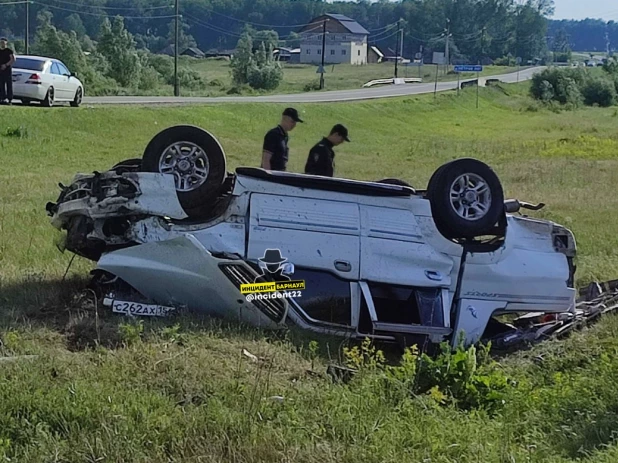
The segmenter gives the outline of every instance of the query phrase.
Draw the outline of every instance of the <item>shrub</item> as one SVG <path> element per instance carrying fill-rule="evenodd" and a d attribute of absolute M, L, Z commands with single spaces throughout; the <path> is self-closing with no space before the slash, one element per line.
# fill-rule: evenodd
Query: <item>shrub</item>
<path fill-rule="evenodd" d="M 306 84 L 305 83 L 304 90 L 306 92 L 320 90 L 320 85 L 319 80 L 314 80 L 310 82 Z"/>
<path fill-rule="evenodd" d="M 454 351 L 448 343 L 441 344 L 441 353 L 433 358 L 425 354 L 419 355 L 417 347 L 406 349 L 399 365 L 395 366 L 386 365 L 386 360 L 382 352 L 374 347 L 369 339 L 365 339 L 360 347 L 343 348 L 347 366 L 358 371 L 360 382 L 367 379 L 374 380 L 381 390 L 389 391 L 393 395 L 403 390 L 407 396 L 425 395 L 442 405 L 455 405 L 464 410 L 483 409 L 490 413 L 497 412 L 505 403 L 515 389 L 516 383 L 510 380 L 500 368 L 499 364 L 489 357 L 490 346 L 478 348 L 471 346 L 466 350 L 461 343 Z"/>
<path fill-rule="evenodd" d="M 147 62 L 149 66 L 152 66 L 163 78 L 166 83 L 172 85 L 174 82 L 174 69 L 173 58 L 165 55 L 159 55 L 149 54 Z"/>
<path fill-rule="evenodd" d="M 509 53 L 509 55 L 498 58 L 494 61 L 494 65 L 499 66 L 513 66 L 517 63 L 516 62 L 515 58 L 511 55 Z"/>
<path fill-rule="evenodd" d="M 586 105 L 598 105 L 602 107 L 608 107 L 612 106 L 616 103 L 617 93 L 616 84 L 609 79 L 601 78 L 596 78 L 587 82 L 584 86 L 582 91 Z"/>
<path fill-rule="evenodd" d="M 568 104 L 575 107 L 579 106 L 583 101 L 583 99 L 580 88 L 587 82 L 588 76 L 584 69 L 577 68 L 552 68 L 535 75 L 532 80 L 531 91 L 532 96 L 536 99 L 544 102 L 555 101 L 562 104 Z"/>
<path fill-rule="evenodd" d="M 153 90 L 157 88 L 159 84 L 161 77 L 155 68 L 151 66 L 147 66 L 142 68 L 142 70 L 138 87 L 142 90 Z"/>
<path fill-rule="evenodd" d="M 283 77 L 283 69 L 276 63 L 271 63 L 258 67 L 257 64 L 253 63 L 248 69 L 247 78 L 247 82 L 252 88 L 256 89 L 273 90 L 277 88 Z"/>
<path fill-rule="evenodd" d="M 178 70 L 178 76 L 179 84 L 182 88 L 186 88 L 192 90 L 201 90 L 206 87 L 206 83 L 198 72 L 192 69 L 186 68 L 182 68 Z M 173 82 L 173 75 L 172 77 L 172 84 Z"/>

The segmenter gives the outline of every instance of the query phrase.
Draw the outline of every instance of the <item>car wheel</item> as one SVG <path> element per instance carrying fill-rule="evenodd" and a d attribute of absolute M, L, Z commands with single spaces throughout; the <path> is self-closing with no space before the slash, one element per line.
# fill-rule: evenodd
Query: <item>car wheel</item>
<path fill-rule="evenodd" d="M 189 215 L 193 215 L 188 211 L 199 210 L 205 205 L 214 203 L 225 179 L 226 173 L 226 161 L 223 149 L 215 137 L 208 132 L 198 127 L 187 125 L 169 127 L 156 135 L 150 142 L 146 148 L 142 158 L 142 170 L 149 172 L 157 172 L 174 176 L 177 195 L 180 203 Z"/>
<path fill-rule="evenodd" d="M 83 91 L 81 87 L 78 87 L 74 99 L 70 104 L 73 107 L 79 107 L 81 104 L 83 96 Z"/>
<path fill-rule="evenodd" d="M 433 218 L 440 232 L 449 239 L 460 238 L 473 238 L 478 236 L 490 234 L 500 220 L 505 211 L 503 189 L 498 177 L 492 169 L 484 163 L 475 159 L 465 158 L 452 161 L 439 168 L 431 178 L 428 186 L 427 195 L 431 205 Z"/>
<path fill-rule="evenodd" d="M 42 105 L 46 107 L 52 107 L 54 103 L 54 98 L 55 92 L 53 87 L 50 87 L 46 95 L 44 100 L 42 101 Z"/>
<path fill-rule="evenodd" d="M 138 172 L 142 167 L 142 159 L 138 158 L 131 158 L 133 159 L 128 159 L 120 162 L 113 166 L 110 170 L 115 171 L 120 174 L 126 172 Z"/>

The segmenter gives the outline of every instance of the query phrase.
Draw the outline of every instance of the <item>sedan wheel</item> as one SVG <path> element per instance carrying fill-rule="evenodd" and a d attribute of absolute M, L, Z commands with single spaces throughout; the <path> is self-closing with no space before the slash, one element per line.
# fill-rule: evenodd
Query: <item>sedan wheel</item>
<path fill-rule="evenodd" d="M 74 100 L 69 104 L 73 107 L 79 107 L 82 101 L 83 96 L 83 92 L 81 87 L 79 87 L 76 92 L 76 94 Z"/>
<path fill-rule="evenodd" d="M 54 103 L 54 95 L 55 95 L 53 87 L 50 87 L 47 93 L 45 98 L 42 103 L 43 106 L 48 107 L 52 107 Z"/>

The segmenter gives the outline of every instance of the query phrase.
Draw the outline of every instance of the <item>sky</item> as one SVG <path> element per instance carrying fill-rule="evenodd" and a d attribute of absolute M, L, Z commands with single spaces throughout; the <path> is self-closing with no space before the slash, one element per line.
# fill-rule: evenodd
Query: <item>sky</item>
<path fill-rule="evenodd" d="M 618 1 L 614 0 L 554 0 L 554 15 L 552 19 L 573 19 L 578 20 L 587 18 L 602 19 L 606 21 L 611 20 L 618 21 Z"/>
<path fill-rule="evenodd" d="M 606 21 L 613 20 L 618 22 L 618 0 L 554 0 L 554 16 L 550 19 L 572 19 L 579 20 L 588 18 L 597 19 L 601 19 Z M 526 0 L 515 0 L 523 3 Z M 331 3 L 334 0 L 324 0 Z M 390 0 L 394 2 L 399 0 Z"/>

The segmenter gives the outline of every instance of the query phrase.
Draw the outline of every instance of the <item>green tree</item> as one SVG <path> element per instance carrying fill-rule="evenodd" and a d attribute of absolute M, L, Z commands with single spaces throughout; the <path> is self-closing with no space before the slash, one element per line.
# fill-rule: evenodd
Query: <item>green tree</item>
<path fill-rule="evenodd" d="M 252 88 L 259 89 L 273 90 L 278 87 L 283 77 L 283 71 L 280 65 L 273 57 L 273 46 L 269 44 L 268 48 L 263 41 L 257 50 L 253 53 L 253 42 L 249 33 L 245 32 L 239 40 L 237 46 L 235 55 L 231 63 L 233 80 L 236 85 L 249 84 Z"/>
<path fill-rule="evenodd" d="M 139 84 L 141 68 L 141 62 L 135 47 L 135 42 L 132 35 L 124 28 L 124 20 L 120 15 L 114 18 L 113 24 L 106 18 L 102 26 L 100 39 L 97 48 L 99 52 L 105 57 L 109 64 L 109 76 L 125 87 L 133 87 Z"/>
<path fill-rule="evenodd" d="M 74 31 L 81 40 L 86 33 L 86 29 L 79 15 L 75 13 L 65 18 L 63 23 L 65 30 Z"/>
<path fill-rule="evenodd" d="M 190 25 L 185 22 L 181 22 L 179 29 L 179 53 L 181 53 L 185 50 L 190 47 L 196 47 L 197 44 L 193 36 L 189 34 Z M 174 45 L 175 41 L 175 19 L 169 23 L 168 29 L 167 42 L 168 45 Z"/>
<path fill-rule="evenodd" d="M 253 44 L 251 37 L 248 33 L 244 33 L 238 41 L 235 53 L 230 64 L 232 71 L 233 82 L 236 84 L 243 84 L 248 82 L 248 70 L 251 65 L 253 54 L 252 52 Z"/>
<path fill-rule="evenodd" d="M 45 11 L 38 15 L 38 21 L 39 25 L 33 42 L 31 52 L 39 55 L 57 59 L 62 61 L 71 71 L 87 78 L 91 78 L 92 68 L 91 70 L 76 33 L 72 31 L 68 34 L 57 29 L 52 23 L 52 13 Z"/>

